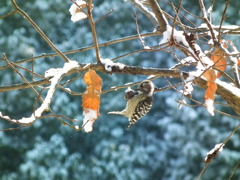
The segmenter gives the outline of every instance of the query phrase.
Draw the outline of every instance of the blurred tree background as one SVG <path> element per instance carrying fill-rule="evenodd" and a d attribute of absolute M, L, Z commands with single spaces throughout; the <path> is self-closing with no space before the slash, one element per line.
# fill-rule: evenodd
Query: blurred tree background
<path fill-rule="evenodd" d="M 50 179 L 54 180 L 79 179 L 100 179 L 107 180 L 111 179 L 126 180 L 189 180 L 196 179 L 204 165 L 203 160 L 207 152 L 217 144 L 225 140 L 235 127 L 239 124 L 239 120 L 217 114 L 212 118 L 203 107 L 184 107 L 180 110 L 176 101 L 181 99 L 181 95 L 173 90 L 156 93 L 152 110 L 134 126 L 126 130 L 128 122 L 126 118 L 106 114 L 110 111 L 122 109 L 126 103 L 123 98 L 124 90 L 119 90 L 114 92 L 103 94 L 101 98 L 101 115 L 94 125 L 94 129 L 92 133 L 77 132 L 53 118 L 37 120 L 32 126 L 12 131 L 0 131 L 0 179 L 7 180 L 29 179 L 34 180 Z M 93 44 L 91 31 L 88 21 L 84 20 L 76 23 L 71 22 L 68 10 L 71 5 L 71 1 L 59 0 L 52 1 L 46 0 L 34 0 L 22 1 L 18 0 L 19 5 L 40 27 L 61 51 L 73 50 Z M 133 13 L 136 12 L 141 33 L 154 31 L 151 22 L 128 2 L 122 1 L 111 1 L 95 0 L 94 5 L 94 16 L 95 20 L 103 16 L 112 9 L 116 10 L 111 15 L 96 25 L 99 43 L 101 43 L 119 38 L 136 34 L 136 26 Z M 7 54 L 9 60 L 14 61 L 53 52 L 26 20 L 18 14 L 0 20 L 0 52 Z M 210 180 L 219 180 L 228 179 L 240 156 L 239 145 L 240 147 L 239 133 L 236 133 L 226 145 L 223 151 L 209 166 L 201 179 Z M 35 95 L 31 89 L 22 90 L 0 93 L 0 111 L 4 114 L 11 114 L 12 119 L 31 115 L 34 108 Z M 130 65 L 138 65 L 146 67 L 161 67 L 169 68 L 177 62 L 167 52 L 144 52 L 119 59 L 118 61 Z M 56 90 L 51 106 L 54 112 L 79 120 L 79 126 L 82 122 L 81 96 L 74 97 L 60 90 Z M 114 58 L 138 49 L 142 49 L 139 39 L 100 48 L 103 58 Z M 143 76 L 107 75 L 99 73 L 103 80 L 103 90 L 129 82 L 139 81 L 148 78 Z M 35 72 L 41 72 L 52 67 L 61 67 L 63 63 L 59 57 L 37 59 L 34 63 Z M 22 82 L 21 78 L 15 75 L 11 69 L 0 70 L 0 78 L 1 86 Z M 240 2 L 236 1 L 228 8 L 226 23 L 235 24 L 240 24 L 239 12 Z M 82 63 L 96 62 L 94 50 L 66 55 L 70 58 Z M 213 23 L 219 23 L 224 6 L 224 0 L 215 2 L 213 17 Z M 12 12 L 13 8 L 9 0 L 0 0 L 0 16 Z M 184 1 L 183 6 L 188 10 L 194 13 L 200 13 L 198 3 L 194 1 Z M 71 89 L 76 92 L 83 92 L 85 88 L 81 79 L 70 85 Z M 162 37 L 153 36 L 145 39 L 146 45 L 157 45 Z M 197 89 L 194 93 L 195 98 L 203 101 L 204 93 L 201 89 Z M 174 13 L 168 3 L 160 1 L 162 8 L 169 13 Z M 0 129 L 6 129 L 15 126 L 1 119 Z M 156 87 L 162 87 L 168 84 L 159 79 L 154 81 Z M 200 21 L 192 16 L 186 15 L 190 20 L 200 26 Z M 236 171 L 232 179 L 238 179 L 240 171 Z M 27 68 L 31 69 L 31 62 L 23 64 Z M 227 108 L 221 110 L 233 114 L 235 113 Z M 239 40 L 235 39 L 235 45 L 240 46 Z M 211 6 L 208 1 L 207 7 Z M 6 64 L 0 62 L 1 66 Z"/>

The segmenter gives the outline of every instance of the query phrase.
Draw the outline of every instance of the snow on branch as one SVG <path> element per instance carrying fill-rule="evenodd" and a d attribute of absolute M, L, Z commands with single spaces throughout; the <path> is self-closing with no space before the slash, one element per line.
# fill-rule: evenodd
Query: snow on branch
<path fill-rule="evenodd" d="M 156 17 L 155 18 L 155 14 L 148 9 L 140 0 L 126 0 L 124 1 L 129 1 L 134 6 L 138 9 L 149 18 L 154 25 L 155 27 L 159 26 L 159 24 Z"/>
<path fill-rule="evenodd" d="M 225 144 L 221 143 L 220 144 L 216 144 L 215 147 L 208 152 L 207 155 L 204 160 L 205 163 L 210 163 L 212 160 L 213 159 L 218 155 L 218 153 L 222 151 Z"/>
<path fill-rule="evenodd" d="M 106 71 L 111 72 L 114 67 L 120 70 L 121 70 L 126 66 L 124 64 L 120 63 L 115 63 L 110 59 L 105 59 L 101 58 L 100 60 L 101 62 L 104 66 Z"/>
<path fill-rule="evenodd" d="M 79 65 L 77 61 L 69 61 L 64 64 L 63 68 L 58 68 L 56 69 L 52 68 L 46 71 L 45 74 L 45 78 L 53 77 L 50 80 L 50 84 L 49 89 L 45 98 L 43 102 L 39 108 L 35 110 L 31 116 L 29 117 L 24 117 L 20 119 L 16 120 L 17 119 L 11 119 L 7 116 L 2 115 L 1 111 L 0 113 L 0 117 L 6 120 L 10 121 L 14 123 L 26 125 L 32 124 L 37 118 L 41 117 L 42 113 L 48 110 L 53 96 L 56 89 L 56 87 L 58 83 L 62 78 L 65 74 L 74 69 L 79 67 Z"/>

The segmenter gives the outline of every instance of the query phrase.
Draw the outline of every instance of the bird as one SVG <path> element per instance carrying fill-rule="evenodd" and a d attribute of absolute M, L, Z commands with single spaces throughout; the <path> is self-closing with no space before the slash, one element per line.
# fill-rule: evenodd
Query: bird
<path fill-rule="evenodd" d="M 141 82 L 138 88 L 134 90 L 130 89 L 126 90 L 124 98 L 128 101 L 127 102 L 125 109 L 121 111 L 113 111 L 108 113 L 108 114 L 112 114 L 121 115 L 128 118 L 129 122 L 129 124 L 127 128 L 129 128 L 139 120 L 150 111 L 151 108 L 153 103 L 153 96 L 155 87 L 151 80 L 145 80 Z"/>

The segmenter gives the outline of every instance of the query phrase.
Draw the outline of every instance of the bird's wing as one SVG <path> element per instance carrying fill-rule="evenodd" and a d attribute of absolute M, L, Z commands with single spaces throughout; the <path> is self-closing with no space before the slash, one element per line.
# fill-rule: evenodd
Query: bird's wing
<path fill-rule="evenodd" d="M 152 106 L 152 97 L 148 97 L 148 98 L 144 100 L 139 102 L 136 107 L 136 109 L 132 115 L 130 119 L 129 117 L 129 124 L 128 128 L 129 127 L 133 124 L 134 124 L 145 115 L 149 112 Z"/>

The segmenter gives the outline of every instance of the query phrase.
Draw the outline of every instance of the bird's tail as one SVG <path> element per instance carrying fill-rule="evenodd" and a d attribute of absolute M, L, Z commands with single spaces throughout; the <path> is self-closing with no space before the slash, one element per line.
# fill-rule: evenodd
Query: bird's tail
<path fill-rule="evenodd" d="M 113 112 L 108 112 L 108 114 L 114 114 L 119 115 L 123 115 L 123 112 L 121 111 L 111 111 Z"/>

